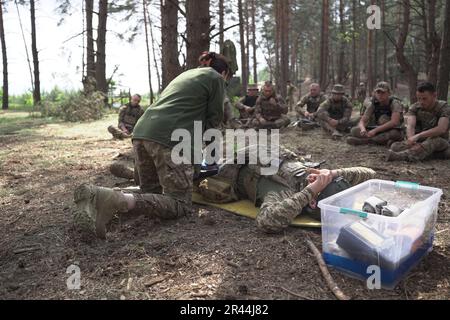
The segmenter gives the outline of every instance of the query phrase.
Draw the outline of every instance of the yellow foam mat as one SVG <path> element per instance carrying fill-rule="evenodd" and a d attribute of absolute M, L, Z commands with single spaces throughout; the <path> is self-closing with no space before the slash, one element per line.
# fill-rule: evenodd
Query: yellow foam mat
<path fill-rule="evenodd" d="M 199 193 L 193 193 L 192 198 L 193 203 L 201 204 L 211 206 L 225 210 L 236 214 L 250 218 L 255 219 L 259 211 L 259 208 L 255 207 L 251 201 L 247 200 L 242 200 L 230 203 L 216 204 L 218 203 L 212 203 L 205 200 L 203 198 Z M 293 221 L 292 226 L 302 227 L 319 228 L 321 227 L 321 223 L 315 219 L 305 216 L 299 216 Z"/>

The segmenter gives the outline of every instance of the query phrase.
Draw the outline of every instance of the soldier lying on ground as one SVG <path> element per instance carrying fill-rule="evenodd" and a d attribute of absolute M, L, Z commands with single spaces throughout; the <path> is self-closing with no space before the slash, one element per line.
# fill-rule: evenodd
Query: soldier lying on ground
<path fill-rule="evenodd" d="M 177 77 L 167 86 L 156 103 L 144 113 L 137 123 L 133 133 L 133 144 L 141 194 L 133 193 L 127 193 L 117 190 L 84 184 L 79 186 L 74 193 L 74 200 L 77 206 L 76 219 L 91 221 L 95 228 L 96 234 L 103 239 L 106 235 L 106 225 L 112 218 L 115 213 L 122 213 L 142 214 L 163 219 L 175 219 L 190 212 L 192 204 L 191 198 L 193 186 L 193 165 L 185 163 L 193 163 L 192 158 L 180 164 L 173 162 L 171 154 L 172 148 L 180 141 L 172 141 L 171 136 L 175 129 L 185 129 L 194 137 L 194 121 L 202 121 L 203 125 L 202 131 L 212 128 L 217 128 L 223 120 L 223 107 L 225 87 L 225 81 L 229 76 L 229 68 L 227 60 L 219 54 L 210 53 L 209 67 L 188 70 Z M 191 139 L 191 154 L 194 158 L 194 139 Z"/>
<path fill-rule="evenodd" d="M 448 141 L 449 135 L 449 126 L 450 108 L 446 102 L 437 100 L 437 94 L 434 85 L 428 82 L 423 82 L 417 88 L 417 96 L 418 102 L 411 106 L 407 115 L 407 133 L 406 140 L 392 144 L 391 148 L 388 152 L 387 161 L 401 160 L 414 162 L 423 160 L 427 158 L 434 157 L 446 159 L 450 159 L 450 150 Z"/>
<path fill-rule="evenodd" d="M 112 125 L 108 127 L 108 130 L 115 138 L 120 139 L 129 138 L 133 132 L 135 126 L 137 122 L 144 112 L 139 104 L 141 100 L 141 96 L 135 93 L 132 97 L 130 102 L 119 109 L 118 127 L 112 126 Z"/>
<path fill-rule="evenodd" d="M 393 142 L 402 140 L 403 136 L 400 126 L 401 124 L 403 108 L 400 102 L 395 98 L 390 96 L 391 91 L 388 82 L 379 82 L 374 91 L 375 93 L 375 97 L 365 101 L 366 109 L 357 127 L 351 128 L 351 137 L 347 138 L 347 143 L 354 145 L 359 145 L 372 143 L 382 145 L 386 145 L 390 146 Z M 375 128 L 368 130 L 368 126 Z"/>
<path fill-rule="evenodd" d="M 256 206 L 260 206 L 260 211 L 256 218 L 257 227 L 267 233 L 274 233 L 279 232 L 288 227 L 299 214 L 307 214 L 320 221 L 320 211 L 317 207 L 317 201 L 374 177 L 376 173 L 372 169 L 360 167 L 334 170 L 320 170 L 308 167 L 308 165 L 293 153 L 285 150 L 281 156 L 282 161 L 276 175 L 266 176 L 261 175 L 261 165 L 249 165 L 226 164 L 222 165 L 217 175 L 203 180 L 199 185 L 199 191 L 207 201 L 221 203 L 247 199 L 251 200 Z"/>
<path fill-rule="evenodd" d="M 275 129 L 285 127 L 290 124 L 290 119 L 286 115 L 288 111 L 288 108 L 285 104 L 283 98 L 275 93 L 275 89 L 271 83 L 266 82 L 262 89 L 262 93 L 257 100 L 255 108 L 255 117 L 252 121 L 250 126 L 254 128 L 261 129 Z"/>
<path fill-rule="evenodd" d="M 347 132 L 352 126 L 351 118 L 353 107 L 352 103 L 344 96 L 345 94 L 344 85 L 336 84 L 333 88 L 331 97 L 321 104 L 316 114 L 316 118 L 321 126 L 326 132 L 331 134 L 333 138 L 339 138 L 343 136 L 343 133 Z"/>

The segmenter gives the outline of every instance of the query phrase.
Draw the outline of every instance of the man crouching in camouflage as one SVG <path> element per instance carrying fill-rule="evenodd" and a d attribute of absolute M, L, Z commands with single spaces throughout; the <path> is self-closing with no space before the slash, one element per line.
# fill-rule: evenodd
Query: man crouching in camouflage
<path fill-rule="evenodd" d="M 353 145 L 360 145 L 372 143 L 382 145 L 386 145 L 390 146 L 393 142 L 402 140 L 403 136 L 400 126 L 402 117 L 403 107 L 399 101 L 390 95 L 391 91 L 388 82 L 379 82 L 374 91 L 374 98 L 365 101 L 365 111 L 357 127 L 351 128 L 351 137 L 347 138 L 347 143 Z M 370 130 L 367 129 L 369 125 Z"/>
<path fill-rule="evenodd" d="M 317 202 L 323 198 L 330 196 L 351 186 L 373 178 L 376 173 L 372 169 L 361 167 L 333 170 L 319 170 L 311 168 L 294 153 L 285 149 L 281 152 L 279 169 L 277 174 L 269 176 L 261 175 L 262 165 L 250 165 L 225 164 L 220 167 L 218 175 L 206 179 L 199 183 L 199 191 L 205 199 L 211 202 L 223 203 L 245 199 L 251 200 L 256 206 L 260 206 L 260 211 L 256 218 L 257 227 L 261 230 L 268 233 L 277 233 L 288 227 L 298 215 L 303 214 L 308 215 L 320 221 L 320 211 L 317 207 Z"/>
<path fill-rule="evenodd" d="M 139 177 L 140 193 L 124 193 L 124 191 L 84 184 L 75 189 L 74 198 L 79 213 L 76 217 L 81 219 L 88 217 L 95 227 L 96 235 L 104 239 L 106 235 L 106 225 L 116 213 L 138 215 L 146 215 L 163 219 L 175 219 L 185 215 L 190 212 L 192 204 L 193 175 L 194 171 L 192 159 L 185 154 L 179 155 L 187 160 L 176 164 L 172 158 L 172 148 L 180 142 L 172 140 L 172 134 L 177 129 L 189 132 L 192 138 L 194 134 L 194 122 L 199 120 L 203 124 L 202 131 L 212 128 L 218 128 L 223 119 L 223 106 L 225 90 L 225 79 L 229 79 L 229 68 L 227 60 L 219 54 L 211 53 L 207 67 L 188 70 L 176 77 L 166 88 L 162 93 L 160 98 L 152 107 L 148 108 L 136 125 L 133 134 L 133 143 L 137 173 Z M 196 157 L 193 153 L 195 139 L 191 139 L 191 156 Z"/>
<path fill-rule="evenodd" d="M 310 86 L 310 93 L 302 97 L 296 106 L 297 117 L 300 121 L 298 125 L 304 130 L 316 128 L 318 125 L 315 121 L 317 111 L 319 107 L 326 99 L 325 95 L 321 92 L 320 85 L 316 83 L 312 83 Z M 306 110 L 303 110 L 304 106 L 306 106 Z"/>
<path fill-rule="evenodd" d="M 322 128 L 327 132 L 331 134 L 333 138 L 339 138 L 343 136 L 343 133 L 350 129 L 351 125 L 350 118 L 352 114 L 353 106 L 351 102 L 344 96 L 345 92 L 344 86 L 339 84 L 335 84 L 332 90 L 332 96 L 320 105 L 316 116 Z"/>
<path fill-rule="evenodd" d="M 133 132 L 135 126 L 137 122 L 144 112 L 142 108 L 139 104 L 141 100 L 141 96 L 135 93 L 132 97 L 130 102 L 119 109 L 118 127 L 110 126 L 109 125 L 108 130 L 115 138 L 120 139 L 129 138 Z"/>
<path fill-rule="evenodd" d="M 277 129 L 288 126 L 291 120 L 285 115 L 288 113 L 288 108 L 285 103 L 282 97 L 278 95 L 276 95 L 275 90 L 272 84 L 268 82 L 266 82 L 263 87 L 261 96 L 257 99 L 255 107 L 254 118 L 251 123 L 251 127 L 259 129 Z"/>

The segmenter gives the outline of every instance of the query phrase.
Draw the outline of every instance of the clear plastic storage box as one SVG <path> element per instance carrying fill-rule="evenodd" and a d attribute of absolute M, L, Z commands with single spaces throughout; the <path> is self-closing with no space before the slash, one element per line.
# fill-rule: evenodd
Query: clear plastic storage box
<path fill-rule="evenodd" d="M 432 246 L 439 202 L 442 195 L 442 189 L 420 186 L 414 183 L 404 182 L 395 182 L 380 180 L 370 180 L 320 201 L 318 205 L 321 209 L 323 257 L 327 264 L 351 276 L 361 279 L 366 279 L 373 274 L 373 266 L 378 266 L 381 274 L 381 287 L 392 290 L 408 271 L 418 263 L 426 254 L 432 250 Z M 371 203 L 378 213 L 367 213 L 367 203 Z M 374 200 L 384 200 L 378 202 Z"/>

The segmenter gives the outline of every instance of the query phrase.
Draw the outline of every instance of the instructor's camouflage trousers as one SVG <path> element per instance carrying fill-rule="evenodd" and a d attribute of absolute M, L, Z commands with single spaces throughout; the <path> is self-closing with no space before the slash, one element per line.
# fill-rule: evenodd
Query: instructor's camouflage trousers
<path fill-rule="evenodd" d="M 443 138 L 439 137 L 431 137 L 433 138 L 428 138 L 423 141 L 412 146 L 408 145 L 407 141 L 397 142 L 391 145 L 391 150 L 395 152 L 404 152 L 406 155 L 409 161 L 420 161 L 432 156 L 432 155 L 445 152 L 449 148 L 449 144 L 447 140 Z"/>
<path fill-rule="evenodd" d="M 158 143 L 139 139 L 133 139 L 133 145 L 136 157 L 135 162 L 135 171 L 139 178 L 139 183 L 141 194 L 136 194 L 136 208 L 133 212 L 139 211 L 144 214 L 151 213 L 160 218 L 167 219 L 171 219 L 185 215 L 190 212 L 192 203 L 193 177 L 194 170 L 192 165 L 182 164 L 174 164 L 171 158 L 171 149 Z"/>

